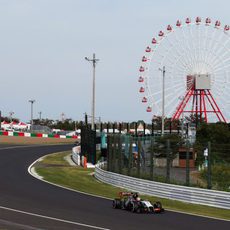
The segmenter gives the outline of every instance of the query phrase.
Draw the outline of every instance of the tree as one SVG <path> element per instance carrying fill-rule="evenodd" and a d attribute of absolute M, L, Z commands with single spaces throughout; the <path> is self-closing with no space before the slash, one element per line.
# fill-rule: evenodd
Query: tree
<path fill-rule="evenodd" d="M 198 128 L 197 130 L 195 147 L 198 153 L 198 161 L 200 164 L 203 160 L 203 152 L 205 147 L 206 149 L 208 141 L 212 142 L 211 143 L 212 155 L 212 161 L 225 162 L 229 162 L 230 164 L 230 146 L 229 142 L 230 138 L 230 132 L 228 124 L 222 123 L 212 123 L 208 124 L 206 123 L 202 123 Z"/>
<path fill-rule="evenodd" d="M 154 155 L 156 155 L 160 157 L 167 157 L 167 152 L 168 150 L 171 154 L 171 157 L 172 159 L 175 158 L 175 157 L 178 152 L 179 147 L 183 144 L 183 141 L 179 135 L 173 134 L 171 135 L 165 135 L 158 138 L 157 138 L 155 142 L 152 150 L 154 151 Z M 167 141 L 169 141 L 169 145 L 171 146 L 167 146 Z M 170 149 L 167 149 L 168 148 Z"/>

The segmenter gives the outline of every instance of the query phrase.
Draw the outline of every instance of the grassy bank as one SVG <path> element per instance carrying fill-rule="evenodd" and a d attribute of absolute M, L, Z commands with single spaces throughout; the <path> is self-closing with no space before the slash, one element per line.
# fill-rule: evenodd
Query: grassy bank
<path fill-rule="evenodd" d="M 36 172 L 46 180 L 53 183 L 57 184 L 73 189 L 84 192 L 109 198 L 113 198 L 117 196 L 117 193 L 124 189 L 117 188 L 104 183 L 100 182 L 94 178 L 93 174 L 94 170 L 92 169 L 83 169 L 82 167 L 70 166 L 68 162 L 64 158 L 70 154 L 69 152 L 63 152 L 50 155 L 44 158 L 42 162 L 37 162 L 35 166 Z M 155 201 L 158 200 L 162 202 L 164 207 L 167 209 L 175 210 L 185 212 L 202 215 L 230 220 L 230 210 L 226 210 L 217 208 L 200 205 L 189 204 L 182 202 L 176 201 L 153 197 L 145 197 L 151 201 Z"/>

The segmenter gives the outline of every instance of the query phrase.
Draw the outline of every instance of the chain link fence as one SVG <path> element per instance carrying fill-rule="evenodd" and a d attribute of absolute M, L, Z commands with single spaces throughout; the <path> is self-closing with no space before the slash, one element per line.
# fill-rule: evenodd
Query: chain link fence
<path fill-rule="evenodd" d="M 221 190 L 230 191 L 230 177 L 227 177 L 229 172 L 230 154 L 230 145 L 226 146 L 221 146 L 213 145 L 211 149 L 211 142 L 198 145 L 198 147 L 187 140 L 183 140 L 180 136 L 176 135 L 164 136 L 165 137 L 155 136 L 137 136 L 117 134 L 111 134 L 107 136 L 107 170 L 113 172 L 139 178 L 168 183 L 205 188 L 212 188 Z M 214 177 L 220 177 L 218 174 L 218 170 L 223 172 L 221 172 L 225 179 L 217 183 L 219 179 Z M 225 167 L 228 168 L 225 172 Z M 222 158 L 224 154 L 226 157 Z"/>

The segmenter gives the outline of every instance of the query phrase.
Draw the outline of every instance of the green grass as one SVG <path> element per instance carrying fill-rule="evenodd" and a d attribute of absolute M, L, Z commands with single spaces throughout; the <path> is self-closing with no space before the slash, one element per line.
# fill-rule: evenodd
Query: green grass
<path fill-rule="evenodd" d="M 219 190 L 223 190 L 229 192 L 230 192 L 230 164 L 217 164 L 212 166 L 212 185 L 214 189 Z M 204 180 L 207 178 L 207 169 L 203 170 L 205 171 L 202 171 L 201 175 Z"/>
<path fill-rule="evenodd" d="M 42 163 L 48 165 L 54 165 L 69 166 L 69 164 L 65 159 L 64 161 L 64 157 L 65 157 L 71 153 L 67 152 L 58 152 L 60 153 L 56 153 L 45 156 L 42 160 Z"/>
<path fill-rule="evenodd" d="M 42 162 L 38 162 L 35 166 L 36 172 L 46 180 L 50 182 L 83 192 L 100 196 L 103 196 L 108 198 L 112 198 L 116 197 L 119 191 L 124 191 L 124 189 L 118 188 L 101 182 L 95 179 L 93 175 L 94 169 L 84 169 L 81 167 L 74 166 L 70 166 L 65 159 L 63 158 L 71 153 L 67 152 L 62 152 L 55 154 L 49 155 L 44 158 Z M 142 197 L 154 202 L 157 200 L 161 201 L 164 207 L 164 208 L 172 210 L 185 212 L 202 215 L 230 220 L 230 210 L 222 209 L 201 205 L 190 204 L 173 200 L 164 199 L 155 197 L 144 196 Z"/>

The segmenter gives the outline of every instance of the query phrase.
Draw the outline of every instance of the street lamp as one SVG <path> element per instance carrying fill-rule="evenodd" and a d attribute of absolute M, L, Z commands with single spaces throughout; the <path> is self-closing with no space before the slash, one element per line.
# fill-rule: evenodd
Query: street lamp
<path fill-rule="evenodd" d="M 162 82 L 162 137 L 164 134 L 164 124 L 165 108 L 165 67 L 164 65 L 162 70 L 160 67 L 159 69 L 162 73 L 163 77 Z"/>
<path fill-rule="evenodd" d="M 85 61 L 86 60 L 90 62 L 92 62 L 93 66 L 93 79 L 92 94 L 92 116 L 91 129 L 94 130 L 95 126 L 94 128 L 95 110 L 95 72 L 96 64 L 99 60 L 98 58 L 97 60 L 95 54 L 93 54 L 93 59 L 89 59 L 88 57 L 85 57 Z"/>
<path fill-rule="evenodd" d="M 32 131 L 33 121 L 33 103 L 36 101 L 34 100 L 31 99 L 31 100 L 28 101 L 31 103 L 31 129 Z"/>

